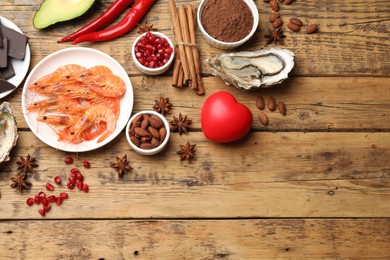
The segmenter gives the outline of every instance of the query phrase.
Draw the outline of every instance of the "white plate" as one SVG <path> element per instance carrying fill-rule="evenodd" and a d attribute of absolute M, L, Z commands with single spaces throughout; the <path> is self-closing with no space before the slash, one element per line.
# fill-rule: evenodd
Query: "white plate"
<path fill-rule="evenodd" d="M 129 119 L 133 108 L 133 90 L 131 82 L 124 68 L 114 59 L 110 56 L 102 52 L 95 49 L 80 47 L 74 47 L 57 51 L 49 55 L 43 59 L 36 65 L 27 78 L 25 82 L 22 94 L 22 103 L 23 113 L 27 123 L 33 133 L 42 141 L 52 147 L 63 151 L 74 152 L 81 152 L 90 151 L 102 147 L 114 139 L 122 131 Z M 37 112 L 27 112 L 27 105 L 41 98 L 34 92 L 28 90 L 27 86 L 31 84 L 41 77 L 52 72 L 62 65 L 77 64 L 87 68 L 98 65 L 104 65 L 111 69 L 113 73 L 123 79 L 127 87 L 125 94 L 120 99 L 120 115 L 114 133 L 101 142 L 97 144 L 97 138 L 90 141 L 85 141 L 79 144 L 74 144 L 62 141 L 57 141 L 58 137 L 51 127 L 36 120 Z"/>
<path fill-rule="evenodd" d="M 15 86 L 18 87 L 25 77 L 28 71 L 28 70 L 30 63 L 30 48 L 28 43 L 27 42 L 25 56 L 24 60 L 17 60 L 13 58 L 9 58 L 11 59 L 11 63 L 15 72 L 15 76 L 7 80 L 7 81 L 11 83 Z M 1 16 L 0 15 L 1 22 L 3 25 L 18 32 L 23 34 L 23 33 L 14 23 L 7 19 Z M 1 99 L 13 92 L 16 88 L 15 89 L 0 93 L 0 99 Z"/>

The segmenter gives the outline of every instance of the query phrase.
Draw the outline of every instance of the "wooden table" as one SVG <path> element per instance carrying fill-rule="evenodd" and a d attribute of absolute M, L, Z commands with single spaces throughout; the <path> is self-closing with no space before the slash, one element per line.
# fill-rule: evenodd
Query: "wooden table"
<path fill-rule="evenodd" d="M 177 89 L 170 86 L 172 70 L 159 77 L 145 76 L 136 69 L 130 55 L 130 48 L 137 35 L 136 30 L 116 40 L 95 44 L 82 44 L 108 53 L 124 66 L 133 84 L 135 99 L 133 113 L 151 108 L 160 95 L 169 97 L 174 107 L 168 119 L 181 113 L 193 120 L 193 127 L 188 135 L 173 134 L 165 151 L 155 156 L 142 156 L 131 150 L 123 132 L 111 144 L 92 152 L 75 154 L 58 151 L 42 143 L 28 128 L 21 110 L 21 85 L 15 93 L 5 98 L 15 107 L 20 139 L 11 154 L 11 161 L 1 165 L 0 184 L 0 259 L 271 259 L 275 258 L 312 259 L 390 259 L 390 63 L 389 54 L 390 6 L 388 0 L 298 1 L 289 6 L 281 4 L 281 13 L 285 23 L 293 16 L 301 18 L 305 24 L 319 22 L 320 32 L 312 35 L 286 31 L 285 47 L 296 54 L 296 65 L 288 80 L 280 86 L 254 92 L 244 92 L 225 85 L 220 79 L 212 76 L 204 60 L 222 52 L 207 44 L 198 30 L 196 35 L 200 45 L 205 96 L 199 97 L 190 89 Z M 16 23 L 29 38 L 32 56 L 30 71 L 41 59 L 53 52 L 71 46 L 55 42 L 99 15 L 112 1 L 97 1 L 93 9 L 81 18 L 40 31 L 32 28 L 32 19 L 40 0 L 2 0 L 0 4 L 0 14 Z M 201 131 L 200 116 L 202 105 L 209 95 L 220 90 L 227 90 L 251 110 L 255 118 L 250 133 L 242 141 L 221 145 L 208 141 Z M 59 207 L 55 206 L 44 218 L 37 213 L 38 206 L 28 207 L 24 201 L 43 189 L 57 174 L 65 179 L 72 167 L 80 167 L 90 187 L 89 193 L 69 191 L 70 198 Z M 36 157 L 39 167 L 28 178 L 33 184 L 32 189 L 21 194 L 10 188 L 10 177 L 17 173 L 15 161 L 28 154 Z M 269 127 L 260 126 L 254 99 L 258 95 L 286 102 L 287 116 L 265 110 L 269 117 Z M 162 32 L 172 36 L 167 0 L 160 0 L 155 3 L 146 18 Z M 239 50 L 254 50 L 265 47 L 264 35 L 268 25 L 269 5 L 259 0 L 260 24 L 255 36 Z M 109 164 L 126 153 L 134 170 L 119 179 Z M 176 153 L 187 140 L 197 145 L 196 160 L 180 162 Z M 63 159 L 73 155 L 75 163 L 67 166 Z M 93 166 L 83 170 L 82 163 L 86 159 Z M 197 6 L 199 1 L 181 1 L 177 5 L 190 2 Z M 58 187 L 55 192 L 66 191 L 66 187 Z"/>

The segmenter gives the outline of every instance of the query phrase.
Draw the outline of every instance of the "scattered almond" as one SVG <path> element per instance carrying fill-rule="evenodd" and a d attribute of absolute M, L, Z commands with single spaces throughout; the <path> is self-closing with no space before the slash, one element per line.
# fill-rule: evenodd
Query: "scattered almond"
<path fill-rule="evenodd" d="M 258 117 L 258 118 L 260 122 L 263 126 L 267 126 L 268 124 L 268 118 L 266 114 L 262 112 L 259 112 Z"/>
<path fill-rule="evenodd" d="M 278 109 L 281 115 L 282 114 L 284 117 L 286 114 L 286 107 L 284 103 L 280 101 L 278 103 Z"/>
<path fill-rule="evenodd" d="M 297 18 L 293 18 L 289 19 L 290 23 L 300 26 L 304 25 L 303 24 L 301 20 Z"/>
<path fill-rule="evenodd" d="M 288 23 L 287 26 L 290 30 L 294 32 L 298 32 L 300 30 L 300 26 L 297 25 L 292 23 Z"/>
<path fill-rule="evenodd" d="M 271 111 L 275 111 L 276 109 L 276 102 L 274 98 L 272 97 L 271 96 L 268 100 L 268 109 Z"/>
<path fill-rule="evenodd" d="M 276 0 L 271 0 L 270 2 L 270 6 L 273 11 L 278 12 L 279 10 L 279 5 Z"/>
<path fill-rule="evenodd" d="M 263 110 L 265 107 L 264 101 L 262 97 L 261 96 L 257 96 L 256 101 L 256 106 L 259 110 Z"/>
<path fill-rule="evenodd" d="M 285 2 L 283 2 L 287 5 L 291 5 L 294 1 L 295 3 L 295 0 L 285 0 Z"/>
<path fill-rule="evenodd" d="M 283 22 L 281 18 L 277 18 L 272 24 L 273 27 L 276 28 L 280 28 L 278 27 L 282 26 Z"/>
<path fill-rule="evenodd" d="M 318 25 L 316 24 L 310 24 L 312 25 L 308 26 L 306 30 L 307 34 L 309 34 L 316 33 L 318 30 Z"/>
<path fill-rule="evenodd" d="M 270 18 L 269 16 L 269 20 L 272 24 L 276 19 L 280 18 L 280 13 L 278 12 L 274 12 L 276 13 L 271 13 Z"/>

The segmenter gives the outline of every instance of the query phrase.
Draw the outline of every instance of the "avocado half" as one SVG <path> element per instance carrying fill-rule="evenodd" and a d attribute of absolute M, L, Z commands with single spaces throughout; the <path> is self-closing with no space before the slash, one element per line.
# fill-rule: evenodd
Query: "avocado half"
<path fill-rule="evenodd" d="M 54 24 L 58 22 L 67 21 L 73 19 L 82 15 L 88 10 L 89 10 L 95 1 L 96 0 L 44 0 L 35 14 L 33 20 L 33 24 L 34 28 L 38 29 L 42 29 Z"/>

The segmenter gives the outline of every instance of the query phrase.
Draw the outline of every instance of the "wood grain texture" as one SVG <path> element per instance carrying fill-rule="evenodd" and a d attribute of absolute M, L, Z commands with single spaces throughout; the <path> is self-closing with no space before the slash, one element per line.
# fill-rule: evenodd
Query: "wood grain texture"
<path fill-rule="evenodd" d="M 187 136 L 173 135 L 165 151 L 153 157 L 141 156 L 131 150 L 123 134 L 102 150 L 77 155 L 56 151 L 36 139 L 31 132 L 22 132 L 17 146 L 11 154 L 12 160 L 4 165 L 0 177 L 1 207 L 9 210 L 0 210 L 0 219 L 21 219 L 40 218 L 37 205 L 29 208 L 25 203 L 26 199 L 44 189 L 46 183 L 51 182 L 56 174 L 66 180 L 71 168 L 79 167 L 86 176 L 86 181 L 91 188 L 88 194 L 74 190 L 69 192 L 71 198 L 60 207 L 54 207 L 46 218 L 157 218 L 176 218 L 297 217 L 390 217 L 390 162 L 383 158 L 390 158 L 390 140 L 387 133 L 281 133 L 277 134 L 256 132 L 249 135 L 248 138 L 238 143 L 219 145 L 208 142 L 202 133 L 191 133 Z M 9 178 L 16 169 L 15 159 L 28 154 L 35 155 L 40 166 L 30 179 L 33 183 L 32 190 L 20 195 L 9 187 Z M 116 172 L 108 166 L 115 161 L 115 156 L 122 156 L 126 153 L 134 170 L 122 179 L 118 179 Z M 189 140 L 197 145 L 197 157 L 192 163 L 180 162 L 176 152 L 179 148 L 179 144 L 185 144 Z M 78 160 L 72 165 L 66 165 L 63 161 L 69 154 Z M 87 170 L 82 167 L 83 160 L 89 160 L 93 168 Z M 58 187 L 54 194 L 68 190 L 64 187 Z"/>
<path fill-rule="evenodd" d="M 390 70 L 390 61 L 388 57 L 389 42 L 390 8 L 387 0 L 374 0 L 368 2 L 364 0 L 351 1 L 343 1 L 329 0 L 320 2 L 313 0 L 297 1 L 289 6 L 281 4 L 281 14 L 284 21 L 284 29 L 287 36 L 284 47 L 293 51 L 296 55 L 297 66 L 293 70 L 293 75 L 315 76 L 349 76 L 354 75 L 375 76 L 389 76 Z M 96 17 L 108 6 L 109 1 L 103 4 L 99 1 L 87 14 L 75 20 L 58 24 L 40 32 L 32 28 L 32 19 L 40 1 L 8 0 L 1 2 L 3 16 L 13 20 L 27 34 L 31 37 L 30 43 L 32 51 L 32 66 L 53 51 L 69 47 L 70 44 L 57 44 L 56 40 L 76 30 Z M 86 43 L 81 45 L 102 50 L 111 55 L 120 62 L 131 75 L 140 74 L 135 67 L 130 56 L 130 47 L 137 35 L 136 29 L 128 34 L 107 44 L 96 44 Z M 259 27 L 253 38 L 239 50 L 255 50 L 266 46 L 264 35 L 269 26 L 268 17 L 271 12 L 268 4 L 261 1 L 256 1 L 260 17 Z M 171 20 L 168 10 L 167 0 L 159 0 L 153 6 L 145 19 L 149 20 L 162 32 L 172 36 L 171 27 Z M 298 17 L 307 25 L 313 23 L 319 23 L 319 34 L 308 35 L 303 32 L 296 33 L 290 32 L 286 26 L 290 17 Z M 197 35 L 200 47 L 203 73 L 210 73 L 205 60 L 222 52 L 207 44 L 198 30 Z M 200 1 L 177 1 L 177 5 L 190 2 L 196 6 Z"/>
<path fill-rule="evenodd" d="M 150 110 L 159 96 L 169 97 L 173 104 L 172 115 L 166 116 L 170 120 L 179 113 L 186 114 L 193 121 L 193 129 L 200 130 L 200 114 L 202 106 L 208 96 L 215 92 L 223 90 L 228 91 L 234 95 L 238 101 L 246 105 L 252 112 L 254 119 L 252 126 L 253 131 L 285 131 L 289 130 L 322 131 L 359 131 L 390 130 L 390 86 L 388 78 L 328 78 L 324 77 L 318 78 L 305 78 L 297 77 L 289 79 L 280 86 L 253 92 L 244 92 L 224 84 L 222 80 L 212 77 L 204 77 L 203 81 L 206 89 L 206 95 L 202 97 L 197 96 L 194 91 L 188 88 L 180 90 L 171 86 L 171 77 L 156 77 L 136 76 L 131 78 L 134 94 L 134 106 L 133 113 L 143 110 Z M 287 116 L 282 116 L 277 111 L 271 112 L 267 109 L 263 110 L 269 118 L 269 127 L 263 127 L 257 119 L 258 110 L 255 104 L 257 94 L 263 96 L 266 103 L 269 96 L 273 96 L 277 101 L 283 101 L 287 107 Z M 21 87 L 7 99 L 14 107 L 19 128 L 27 128 L 21 107 Z"/>
<path fill-rule="evenodd" d="M 390 258 L 390 219 L 345 220 L 341 219 L 311 220 L 287 219 L 276 220 L 225 220 L 215 221 L 211 220 L 195 221 L 188 220 L 178 221 L 174 220 L 158 221 L 154 220 L 146 221 L 132 221 L 128 220 L 110 221 L 36 221 L 0 222 L 0 243 L 2 247 L 0 254 L 0 259 L 127 259 L 386 259 Z"/>

